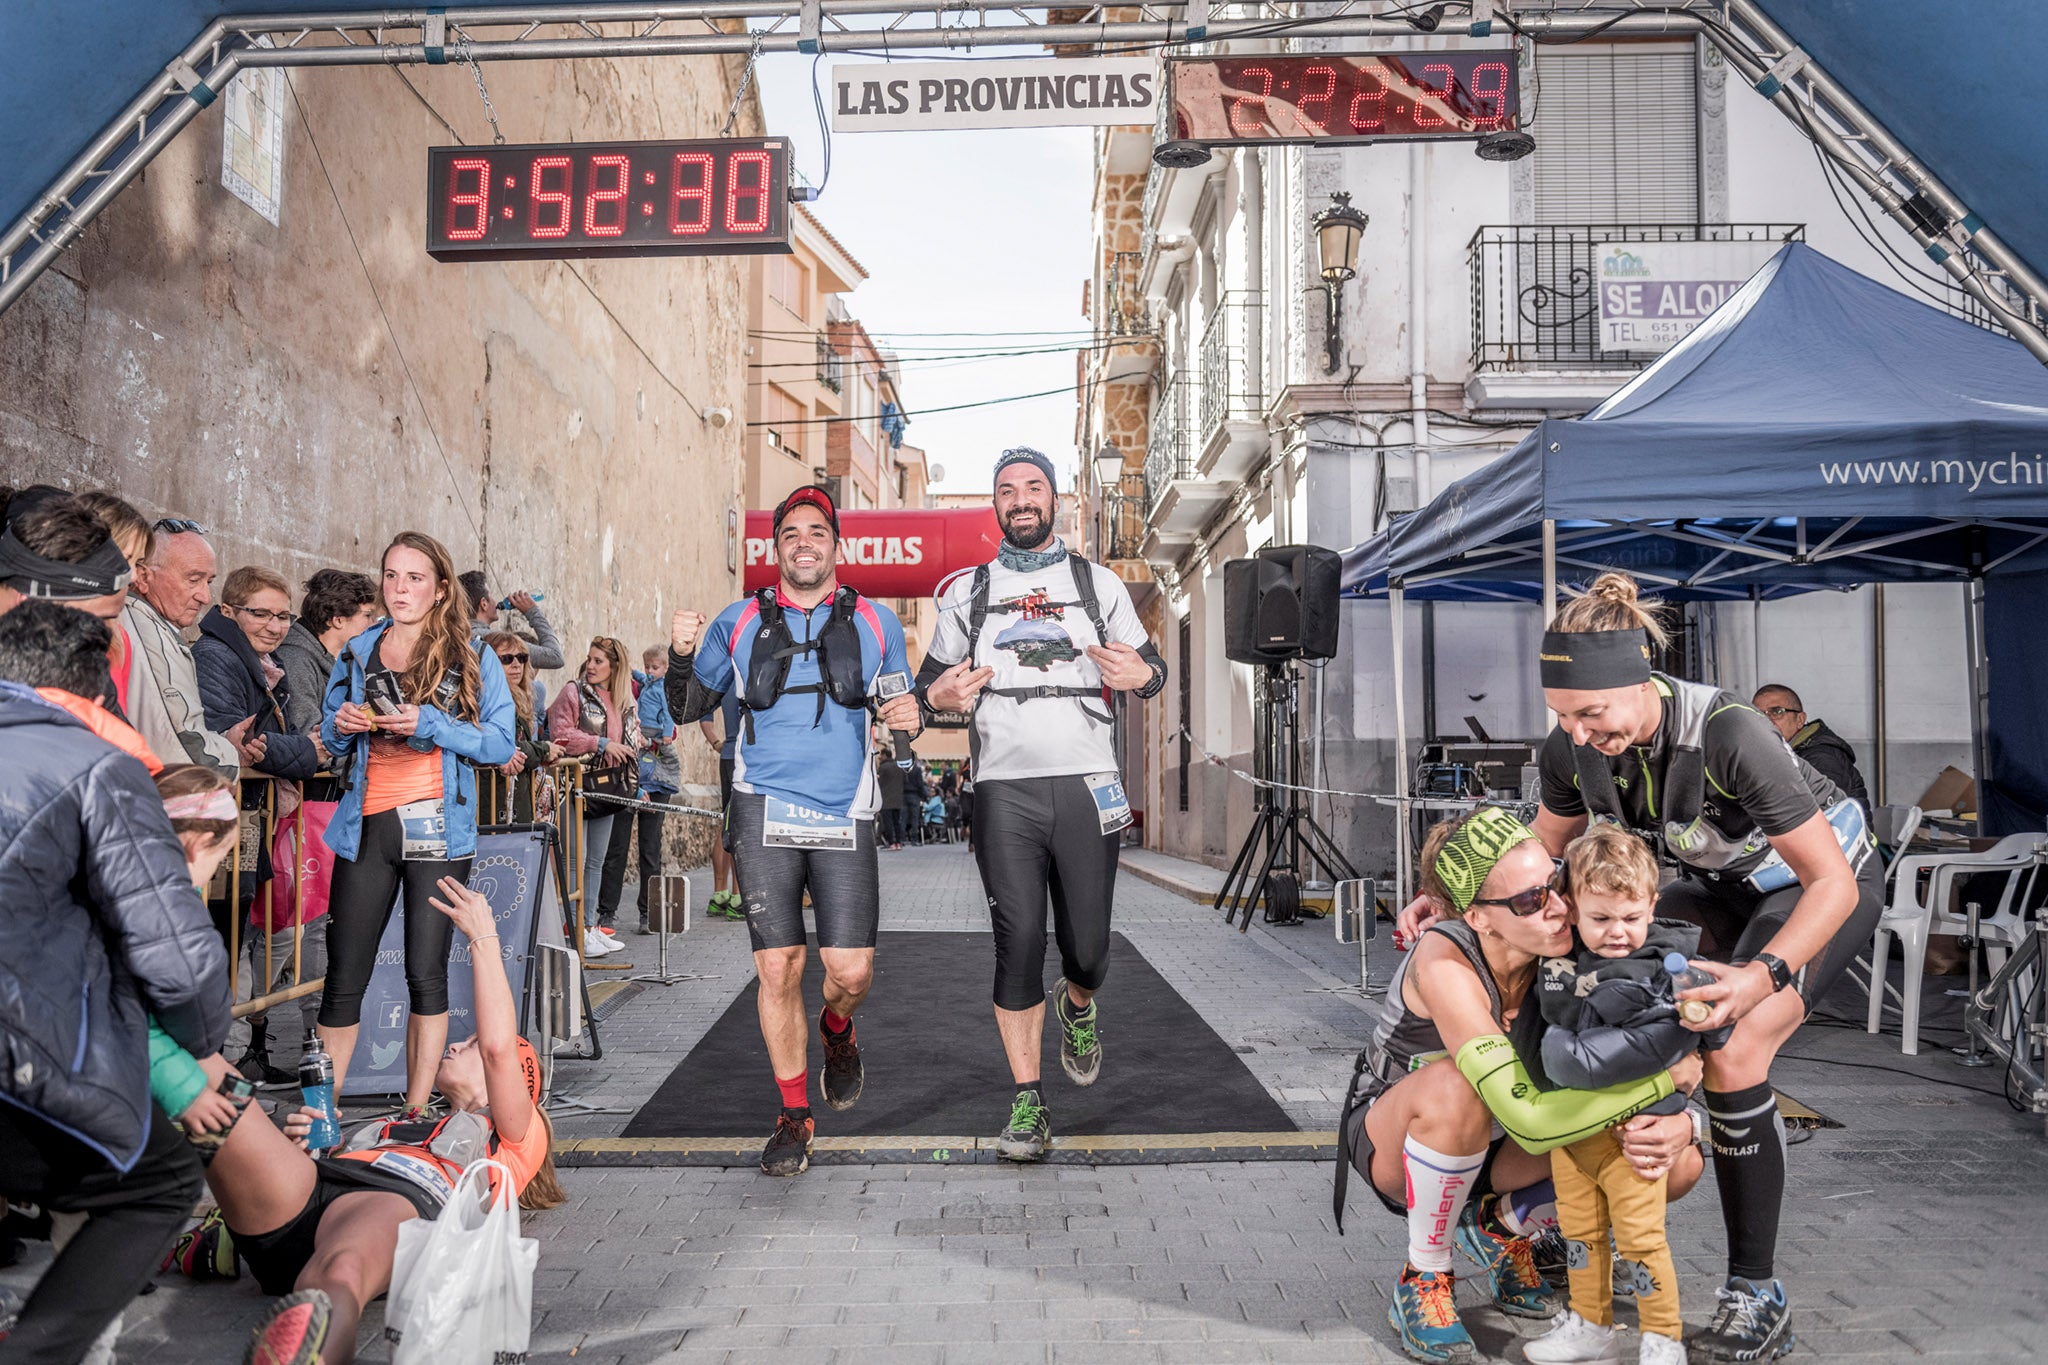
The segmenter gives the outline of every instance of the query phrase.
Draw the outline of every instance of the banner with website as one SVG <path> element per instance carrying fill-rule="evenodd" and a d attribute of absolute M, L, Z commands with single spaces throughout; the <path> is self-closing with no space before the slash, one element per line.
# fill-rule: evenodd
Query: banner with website
<path fill-rule="evenodd" d="M 1607 242 L 1595 244 L 1600 350 L 1641 353 L 1666 351 L 1683 339 L 1778 251 L 1782 243 L 1770 240 L 1731 242 Z"/>

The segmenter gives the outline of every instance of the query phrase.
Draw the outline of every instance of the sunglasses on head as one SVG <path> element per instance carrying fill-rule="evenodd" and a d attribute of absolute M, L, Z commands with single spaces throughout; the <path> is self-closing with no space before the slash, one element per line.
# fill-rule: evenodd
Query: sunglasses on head
<path fill-rule="evenodd" d="M 153 530 L 160 533 L 171 534 L 194 533 L 204 535 L 208 530 L 200 523 L 192 519 L 166 517 L 153 522 Z"/>
<path fill-rule="evenodd" d="M 1561 891 L 1565 873 L 1564 860 L 1552 858 L 1552 875 L 1543 883 L 1503 898 L 1474 898 L 1472 905 L 1500 905 L 1507 908 L 1517 917 L 1526 917 L 1542 911 L 1548 905 L 1551 894 Z"/>

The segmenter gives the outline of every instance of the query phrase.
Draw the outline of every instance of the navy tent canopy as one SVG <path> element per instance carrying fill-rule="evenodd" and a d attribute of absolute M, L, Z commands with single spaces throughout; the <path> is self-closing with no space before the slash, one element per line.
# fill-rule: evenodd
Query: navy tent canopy
<path fill-rule="evenodd" d="M 1690 336 L 1583 419 L 1546 421 L 1503 459 L 1455 483 L 1388 532 L 1384 549 L 1347 557 L 1346 590 L 1370 591 L 1369 567 L 1412 590 L 1447 581 L 1540 581 L 1542 522 L 1556 522 L 1559 572 L 1621 566 L 1668 594 L 1712 596 L 1732 588 L 1845 586 L 1876 581 L 1939 581 L 2039 565 L 2048 548 L 2048 372 L 2016 343 L 1958 320 L 1794 243 L 1785 247 Z"/>

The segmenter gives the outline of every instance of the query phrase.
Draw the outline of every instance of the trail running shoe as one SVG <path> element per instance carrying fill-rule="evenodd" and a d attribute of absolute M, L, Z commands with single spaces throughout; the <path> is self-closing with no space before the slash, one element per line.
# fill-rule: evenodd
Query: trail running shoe
<path fill-rule="evenodd" d="M 1688 1342 L 1692 1359 L 1713 1365 L 1731 1365 L 1775 1359 L 1790 1352 L 1796 1340 L 1790 1326 L 1789 1309 L 1781 1282 L 1774 1279 L 1761 1286 L 1739 1276 L 1729 1276 L 1725 1286 L 1716 1291 L 1718 1305 L 1709 1326 Z"/>
<path fill-rule="evenodd" d="M 1040 1092 L 1030 1089 L 1019 1091 L 1014 1101 L 1008 1125 L 998 1138 L 998 1155 L 1004 1159 L 1021 1162 L 1042 1160 L 1050 1141 L 1050 1127 L 1049 1112 L 1040 1100 Z"/>
<path fill-rule="evenodd" d="M 159 1274 L 175 1270 L 196 1281 L 222 1280 L 229 1281 L 239 1278 L 238 1259 L 232 1237 L 226 1227 L 220 1208 L 211 1209 L 196 1223 L 179 1234 L 160 1266 Z"/>
<path fill-rule="evenodd" d="M 864 1082 L 864 1069 L 855 1034 L 855 1027 L 851 1019 L 844 1034 L 834 1035 L 825 1026 L 824 1013 L 821 1009 L 818 1025 L 824 1049 L 824 1066 L 820 1076 L 820 1088 L 826 1103 L 835 1110 L 843 1111 L 852 1108 L 860 1097 Z"/>
<path fill-rule="evenodd" d="M 1411 1357 L 1424 1362 L 1462 1362 L 1474 1359 L 1476 1346 L 1459 1318 L 1454 1295 L 1455 1278 L 1452 1272 L 1424 1272 L 1405 1264 L 1390 1304 L 1388 1319 L 1400 1336 L 1403 1347 Z"/>
<path fill-rule="evenodd" d="M 1559 1294 L 1546 1284 L 1536 1268 L 1529 1238 L 1508 1236 L 1489 1228 L 1485 1215 L 1491 1211 L 1495 1198 L 1468 1202 L 1455 1233 L 1456 1246 L 1486 1272 L 1496 1306 L 1509 1315 L 1540 1320 L 1552 1319 L 1563 1308 Z"/>
<path fill-rule="evenodd" d="M 1572 1311 L 1561 1312 L 1547 1334 L 1523 1344 L 1524 1358 L 1534 1365 L 1620 1365 L 1620 1352 L 1615 1329 L 1592 1324 Z"/>
<path fill-rule="evenodd" d="M 1074 1011 L 1067 979 L 1062 977 L 1054 988 L 1054 1008 L 1060 1031 L 1060 1053 L 1063 1070 L 1076 1085 L 1085 1087 L 1093 1084 L 1100 1075 L 1102 1054 L 1097 1029 L 1097 1008 L 1093 999 L 1085 1010 Z"/>
<path fill-rule="evenodd" d="M 801 1174 L 809 1167 L 814 1135 L 814 1121 L 808 1108 L 793 1110 L 785 1107 L 779 1113 L 775 1130 L 764 1147 L 760 1163 L 762 1171 L 767 1175 L 783 1177 Z"/>
<path fill-rule="evenodd" d="M 745 918 L 741 900 L 737 892 L 724 891 L 713 893 L 708 908 L 709 914 L 715 917 L 735 920 Z"/>
<path fill-rule="evenodd" d="M 277 1300 L 266 1320 L 253 1331 L 249 1348 L 243 1358 L 243 1365 L 316 1365 L 328 1333 L 331 1316 L 331 1304 L 326 1294 L 317 1288 L 295 1292 Z"/>

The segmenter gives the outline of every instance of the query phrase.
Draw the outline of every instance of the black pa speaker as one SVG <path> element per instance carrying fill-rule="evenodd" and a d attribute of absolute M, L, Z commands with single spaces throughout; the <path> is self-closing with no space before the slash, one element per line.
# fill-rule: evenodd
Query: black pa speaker
<path fill-rule="evenodd" d="M 1336 653 L 1341 575 L 1341 555 L 1320 546 L 1295 545 L 1266 548 L 1253 558 L 1229 561 L 1225 566 L 1225 653 L 1233 662 L 1274 663 L 1297 659 L 1328 659 Z"/>

